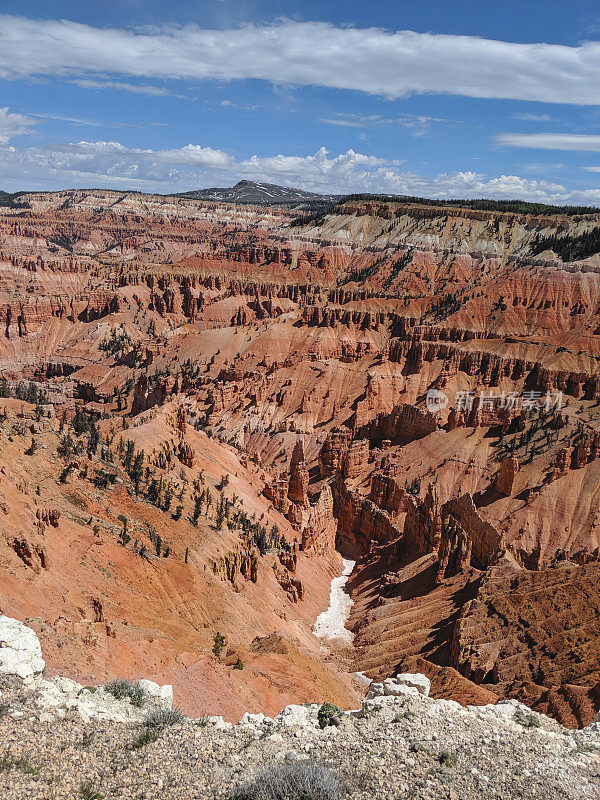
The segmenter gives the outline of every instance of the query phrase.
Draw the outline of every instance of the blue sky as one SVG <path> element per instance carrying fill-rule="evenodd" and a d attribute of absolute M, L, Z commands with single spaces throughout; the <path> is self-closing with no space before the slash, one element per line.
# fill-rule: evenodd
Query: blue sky
<path fill-rule="evenodd" d="M 268 2 L 264 0 L 128 0 L 110 1 L 0 0 L 0 187 L 6 190 L 78 187 L 113 187 L 165 192 L 231 184 L 245 177 L 326 192 L 377 191 L 441 197 L 517 197 L 561 203 L 600 204 L 600 4 L 595 0 L 478 0 L 413 0 Z"/>

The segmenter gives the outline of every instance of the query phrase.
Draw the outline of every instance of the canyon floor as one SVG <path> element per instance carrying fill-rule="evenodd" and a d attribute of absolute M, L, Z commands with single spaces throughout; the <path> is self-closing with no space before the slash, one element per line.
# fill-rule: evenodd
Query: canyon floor
<path fill-rule="evenodd" d="M 569 210 L 513 210 L 346 198 L 305 216 L 293 209 L 123 192 L 80 190 L 20 195 L 18 206 L 0 208 L 0 613 L 25 622 L 41 639 L 49 674 L 60 674 L 94 686 L 119 676 L 173 684 L 177 704 L 190 716 L 218 714 L 237 722 L 246 711 L 275 715 L 289 703 L 328 702 L 356 709 L 367 679 L 383 679 L 404 670 L 429 676 L 432 696 L 480 706 L 511 697 L 575 730 L 591 723 L 600 703 L 600 256 L 564 263 L 559 255 L 593 239 L 600 226 L 600 215 Z M 329 643 L 315 635 L 315 621 L 328 608 L 332 584 L 350 562 L 348 638 Z"/>

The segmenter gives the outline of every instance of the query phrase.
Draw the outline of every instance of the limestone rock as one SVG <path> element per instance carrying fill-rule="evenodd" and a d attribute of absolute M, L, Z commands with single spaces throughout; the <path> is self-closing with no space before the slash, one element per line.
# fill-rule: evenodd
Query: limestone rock
<path fill-rule="evenodd" d="M 173 704 L 173 686 L 167 684 L 162 686 L 152 681 L 146 679 L 142 679 L 138 683 L 139 688 L 143 691 L 145 695 L 153 701 L 157 705 L 167 708 L 172 708 Z"/>
<path fill-rule="evenodd" d="M 0 618 L 0 673 L 17 676 L 27 683 L 32 683 L 36 677 L 42 673 L 45 668 L 45 662 L 43 658 L 40 643 L 35 632 L 19 621 L 3 615 Z"/>
<path fill-rule="evenodd" d="M 430 680 L 423 673 L 401 673 L 388 681 L 384 682 L 384 689 L 386 694 L 392 694 L 398 685 L 414 688 L 422 695 L 429 696 L 430 688 Z"/>
<path fill-rule="evenodd" d="M 299 727 L 303 728 L 316 727 L 317 723 L 317 715 L 319 704 L 308 704 L 306 705 L 290 705 L 283 709 L 279 715 L 275 718 L 275 722 L 285 727 Z"/>

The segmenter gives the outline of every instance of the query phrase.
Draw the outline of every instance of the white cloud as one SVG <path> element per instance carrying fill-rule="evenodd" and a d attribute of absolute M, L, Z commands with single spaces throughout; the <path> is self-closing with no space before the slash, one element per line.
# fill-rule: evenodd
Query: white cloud
<path fill-rule="evenodd" d="M 228 99 L 224 99 L 218 104 L 223 108 L 228 109 L 232 109 L 246 111 L 253 111 L 258 109 L 258 105 L 254 104 L 242 104 L 234 102 Z"/>
<path fill-rule="evenodd" d="M 80 127 L 120 128 L 141 128 L 144 126 L 133 123 L 125 122 L 118 122 L 110 123 L 102 121 L 58 114 L 44 113 L 36 113 L 31 115 L 38 119 L 51 120 L 65 122 Z"/>
<path fill-rule="evenodd" d="M 7 145 L 13 137 L 19 136 L 32 133 L 32 127 L 36 124 L 34 119 L 17 113 L 10 113 L 8 107 L 0 108 L 0 145 Z"/>
<path fill-rule="evenodd" d="M 503 133 L 496 136 L 496 141 L 500 144 L 514 147 L 553 150 L 584 151 L 600 151 L 600 135 L 545 133 L 526 134 L 514 133 Z"/>
<path fill-rule="evenodd" d="M 233 163 L 233 158 L 223 151 L 197 145 L 189 144 L 181 148 L 161 151 L 142 151 L 151 158 L 155 158 L 157 162 L 170 162 L 175 164 L 196 166 L 218 168 L 225 168 L 230 167 Z"/>
<path fill-rule="evenodd" d="M 317 121 L 322 123 L 336 126 L 361 128 L 364 127 L 374 127 L 387 126 L 395 124 L 405 127 L 411 130 L 413 136 L 423 136 L 427 131 L 430 123 L 436 123 L 447 122 L 442 118 L 421 115 L 405 114 L 398 117 L 387 117 L 380 115 L 365 115 L 357 113 L 348 113 L 336 112 L 334 118 L 322 118 Z"/>
<path fill-rule="evenodd" d="M 349 119 L 340 118 L 336 119 L 320 118 L 318 121 L 321 123 L 326 124 L 337 126 L 346 127 L 356 127 L 360 128 L 365 126 L 366 123 L 353 120 Z"/>
<path fill-rule="evenodd" d="M 163 96 L 173 97 L 181 99 L 191 99 L 182 94 L 173 92 L 167 89 L 151 85 L 138 85 L 120 81 L 87 79 L 76 79 L 71 82 L 86 89 L 112 90 L 125 91 L 131 93 L 152 96 L 156 97 Z"/>
<path fill-rule="evenodd" d="M 515 114 L 511 117 L 517 120 L 529 122 L 549 122 L 553 118 L 548 114 L 521 113 L 519 114 Z"/>
<path fill-rule="evenodd" d="M 522 44 L 485 39 L 477 37 L 337 27 L 326 22 L 297 22 L 285 20 L 272 25 L 249 25 L 227 30 L 208 30 L 195 26 L 160 25 L 150 30 L 101 29 L 65 20 L 34 20 L 1 14 L 0 78 L 16 79 L 45 74 L 86 81 L 93 74 L 161 79 L 216 80 L 260 79 L 277 84 L 316 85 L 400 97 L 415 93 L 449 93 L 481 98 L 508 98 L 551 103 L 600 104 L 600 42 L 588 42 L 576 47 L 540 43 Z"/>
<path fill-rule="evenodd" d="M 138 189 L 165 193 L 217 185 L 230 185 L 240 179 L 265 181 L 327 193 L 377 192 L 446 198 L 459 197 L 517 198 L 555 203 L 600 204 L 600 189 L 570 190 L 561 184 L 509 175 L 490 177 L 468 170 L 428 177 L 407 171 L 400 161 L 359 153 L 352 149 L 334 156 L 323 147 L 313 154 L 260 156 L 256 155 L 240 160 L 223 150 L 192 144 L 177 149 L 157 150 L 127 147 L 116 141 L 81 141 L 68 144 L 42 145 L 19 150 L 12 147 L 0 147 L 0 172 L 4 189 L 50 189 L 74 187 L 105 187 Z"/>

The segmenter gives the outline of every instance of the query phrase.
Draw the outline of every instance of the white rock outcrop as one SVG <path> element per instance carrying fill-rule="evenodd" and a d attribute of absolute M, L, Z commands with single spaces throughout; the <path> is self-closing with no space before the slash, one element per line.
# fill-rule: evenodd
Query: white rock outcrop
<path fill-rule="evenodd" d="M 290 727 L 313 728 L 317 723 L 317 717 L 319 704 L 308 704 L 304 705 L 290 705 L 283 709 L 279 715 L 275 718 L 275 722 L 286 727 Z"/>
<path fill-rule="evenodd" d="M 165 685 L 161 686 L 153 681 L 143 679 L 138 682 L 139 688 L 143 691 L 147 698 L 149 698 L 157 705 L 167 708 L 171 708 L 173 705 L 173 689 L 172 685 Z"/>
<path fill-rule="evenodd" d="M 382 682 L 378 682 L 374 681 L 370 684 L 367 695 L 367 699 L 371 699 L 384 696 L 401 696 L 415 692 L 428 697 L 430 690 L 430 681 L 423 673 L 400 673 L 394 677 L 386 679 Z"/>
<path fill-rule="evenodd" d="M 0 673 L 18 676 L 27 684 L 32 684 L 37 676 L 41 674 L 45 668 L 45 662 L 43 658 L 40 643 L 35 632 L 16 619 L 1 615 L 0 620 Z"/>
<path fill-rule="evenodd" d="M 35 632 L 19 621 L 5 616 L 0 616 L 0 673 L 19 677 L 32 691 L 32 696 L 39 711 L 40 721 L 50 721 L 55 718 L 63 718 L 75 714 L 87 722 L 93 719 L 99 719 L 126 722 L 143 720 L 149 708 L 173 708 L 173 688 L 169 685 L 161 686 L 153 681 L 142 680 L 137 684 L 145 696 L 142 706 L 133 705 L 128 697 L 119 700 L 103 688 L 86 687 L 69 678 L 57 676 L 45 680 L 42 673 L 45 667 L 39 640 Z"/>
<path fill-rule="evenodd" d="M 423 673 L 399 673 L 395 678 L 384 681 L 384 689 L 386 694 L 393 694 L 396 686 L 400 685 L 416 689 L 421 695 L 429 696 L 431 683 L 429 679 Z"/>

